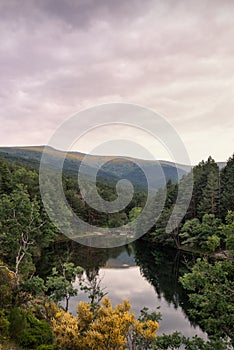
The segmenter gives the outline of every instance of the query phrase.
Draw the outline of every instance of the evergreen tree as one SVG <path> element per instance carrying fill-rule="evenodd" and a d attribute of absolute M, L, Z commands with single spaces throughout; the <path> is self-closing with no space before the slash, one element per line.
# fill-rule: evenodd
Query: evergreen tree
<path fill-rule="evenodd" d="M 222 169 L 221 174 L 221 212 L 222 218 L 224 218 L 229 210 L 234 211 L 234 153 L 233 156 L 229 158 L 226 167 Z"/>
<path fill-rule="evenodd" d="M 213 170 L 208 174 L 206 187 L 203 189 L 202 194 L 202 198 L 198 206 L 198 212 L 200 216 L 204 215 L 205 213 L 217 215 L 219 214 L 219 171 L 215 170 L 216 171 Z"/>
<path fill-rule="evenodd" d="M 219 191 L 217 191 L 217 182 L 213 179 L 211 173 L 213 173 L 215 178 L 219 179 L 219 168 L 217 164 L 212 157 L 209 157 L 207 161 L 202 161 L 196 166 L 193 169 L 194 182 L 192 198 L 187 212 L 186 219 L 192 219 L 196 217 L 201 219 L 204 213 L 204 210 L 207 204 L 203 204 L 203 200 L 204 192 L 208 198 L 208 194 L 211 190 L 213 186 L 216 188 L 215 192 L 216 194 L 216 207 L 218 210 L 219 195 Z M 208 183 L 208 178 L 209 180 L 209 186 Z M 207 184 L 208 187 L 206 191 Z M 218 185 L 219 187 L 219 180 Z"/>
<path fill-rule="evenodd" d="M 12 178 L 11 173 L 8 166 L 6 161 L 2 159 L 0 159 L 0 194 L 4 193 L 8 193 L 11 191 L 12 187 Z"/>

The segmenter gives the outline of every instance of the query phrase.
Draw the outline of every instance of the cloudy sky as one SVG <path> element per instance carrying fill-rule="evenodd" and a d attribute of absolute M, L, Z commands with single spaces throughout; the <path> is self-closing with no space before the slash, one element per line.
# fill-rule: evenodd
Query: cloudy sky
<path fill-rule="evenodd" d="M 193 164 L 211 155 L 218 161 L 225 160 L 234 152 L 234 16 L 234 0 L 189 0 L 183 1 L 165 0 L 118 0 L 0 0 L 0 111 L 1 127 L 0 131 L 1 145 L 33 145 L 46 144 L 57 127 L 69 116 L 80 110 L 97 104 L 113 102 L 128 102 L 149 107 L 164 116 L 177 131 L 185 145 Z M 88 147 L 96 138 L 92 135 L 79 144 L 79 151 L 89 152 Z M 107 133 L 111 139 L 111 128 Z M 159 157 L 165 157 L 162 152 Z"/>

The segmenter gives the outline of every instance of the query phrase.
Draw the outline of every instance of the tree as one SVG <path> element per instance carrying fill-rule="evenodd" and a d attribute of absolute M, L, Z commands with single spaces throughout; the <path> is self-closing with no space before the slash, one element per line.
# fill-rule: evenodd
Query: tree
<path fill-rule="evenodd" d="M 216 249 L 220 246 L 220 239 L 216 234 L 212 234 L 214 235 L 208 237 L 207 242 L 207 246 L 210 252 L 214 253 Z"/>
<path fill-rule="evenodd" d="M 201 224 L 198 218 L 193 218 L 195 219 L 188 220 L 184 223 L 183 227 L 182 227 L 179 235 L 182 241 L 182 245 L 186 245 L 191 246 L 198 245 L 198 237 L 200 233 L 201 229 Z"/>
<path fill-rule="evenodd" d="M 158 350 L 179 350 L 182 348 L 186 350 L 225 350 L 230 349 L 227 343 L 221 340 L 210 340 L 206 342 L 202 339 L 196 336 L 192 337 L 192 339 L 186 337 L 182 335 L 178 332 L 175 332 L 169 335 L 164 334 L 158 337 L 157 338 L 155 342 L 155 346 L 153 346 L 153 349 Z"/>
<path fill-rule="evenodd" d="M 160 216 L 155 225 L 155 231 L 151 233 L 151 236 L 154 241 L 164 245 L 172 245 L 175 243 L 174 242 L 171 236 L 166 231 L 166 227 L 172 212 L 172 207 L 171 209 L 167 208 L 164 208 Z"/>
<path fill-rule="evenodd" d="M 19 185 L 20 184 L 25 187 L 30 195 L 31 199 L 39 194 L 39 183 L 38 174 L 36 171 L 27 169 L 28 168 L 21 167 L 12 172 L 12 182 L 14 187 Z"/>
<path fill-rule="evenodd" d="M 1 260 L 0 263 L 0 306 L 2 309 L 6 309 L 7 308 L 11 305 L 12 299 L 12 293 L 14 285 L 14 274 Z"/>
<path fill-rule="evenodd" d="M 221 212 L 223 219 L 226 215 L 228 210 L 234 211 L 234 190 L 233 192 L 234 184 L 234 154 L 229 158 L 227 162 L 227 165 L 222 169 L 221 174 Z"/>
<path fill-rule="evenodd" d="M 130 221 L 134 221 L 141 213 L 142 212 L 142 208 L 140 207 L 135 207 L 131 209 L 129 213 L 129 217 Z"/>
<path fill-rule="evenodd" d="M 196 217 L 200 219 L 204 213 L 205 208 L 209 203 L 209 207 L 212 200 L 209 196 L 212 192 L 215 193 L 215 200 L 216 198 L 218 203 L 220 199 L 216 197 L 218 196 L 217 189 L 217 181 L 215 180 L 219 178 L 219 168 L 217 164 L 212 157 L 208 157 L 207 161 L 201 161 L 198 165 L 193 168 L 193 179 L 194 181 L 192 198 L 187 212 L 186 219 L 191 219 Z M 207 199 L 205 204 L 204 202 L 204 193 L 208 199 Z M 208 186 L 208 179 L 210 175 L 209 184 Z M 211 172 L 215 176 L 212 178 Z"/>
<path fill-rule="evenodd" d="M 0 349 L 2 349 L 1 346 L 3 342 L 9 339 L 9 329 L 10 323 L 6 314 L 4 311 L 5 310 L 0 310 Z"/>
<path fill-rule="evenodd" d="M 86 272 L 87 281 L 84 278 L 80 278 L 80 289 L 89 295 L 88 296 L 88 297 L 90 301 L 91 309 L 93 311 L 99 307 L 99 304 L 103 297 L 107 295 L 107 292 L 103 292 L 105 288 L 101 288 L 101 284 L 102 280 L 99 276 L 98 274 L 98 270 L 94 269 L 87 271 Z"/>
<path fill-rule="evenodd" d="M 52 323 L 56 344 L 59 349 L 65 348 L 68 350 L 106 350 L 141 349 L 146 349 L 145 345 L 150 344 L 156 337 L 156 332 L 158 329 L 158 322 L 151 320 L 136 320 L 133 313 L 130 312 L 131 307 L 128 301 L 124 301 L 113 309 L 109 298 L 104 298 L 101 305 L 95 312 L 91 310 L 91 305 L 83 302 L 78 303 L 77 316 L 73 316 L 65 311 L 58 311 L 52 319 Z M 141 337 L 145 342 L 143 346 L 138 347 L 137 342 Z"/>
<path fill-rule="evenodd" d="M 65 299 L 65 311 L 68 311 L 69 301 L 71 297 L 77 295 L 78 291 L 73 285 L 72 282 L 74 282 L 77 275 L 81 274 L 84 270 L 80 267 L 75 267 L 73 263 L 64 263 L 61 267 L 61 275 L 55 267 L 52 270 L 52 275 L 47 278 L 46 285 L 50 297 L 53 301 L 58 302 Z"/>
<path fill-rule="evenodd" d="M 2 159 L 0 159 L 0 194 L 3 193 L 8 193 L 11 191 L 12 187 L 12 176 L 6 161 L 5 161 Z"/>
<path fill-rule="evenodd" d="M 182 240 L 182 245 L 195 246 L 203 249 L 204 250 L 208 249 L 213 252 L 220 244 L 221 240 L 223 237 L 221 220 L 213 215 L 215 214 L 205 214 L 202 218 L 202 223 L 199 219 L 195 218 L 191 220 L 186 221 L 181 230 L 179 235 Z"/>
<path fill-rule="evenodd" d="M 223 236 L 222 235 L 222 230 L 221 221 L 218 217 L 217 219 L 214 214 L 205 214 L 202 218 L 202 220 L 200 228 L 201 228 L 200 233 L 198 237 L 198 242 L 199 246 L 203 249 L 206 249 L 207 245 L 207 242 L 211 236 L 215 235 L 219 237 Z"/>
<path fill-rule="evenodd" d="M 190 311 L 191 315 L 197 319 L 200 325 L 201 325 L 211 338 L 217 339 L 226 338 L 230 338 L 232 342 L 232 347 L 234 344 L 234 267 L 232 261 L 217 261 L 211 264 L 206 260 L 198 259 L 191 272 L 184 275 L 180 280 L 184 288 L 190 291 L 189 297 L 193 307 Z"/>
<path fill-rule="evenodd" d="M 234 252 L 234 211 L 228 211 L 228 212 L 225 219 L 226 223 L 227 224 L 224 224 L 222 228 L 223 232 L 226 237 L 226 248 L 232 255 Z"/>
<path fill-rule="evenodd" d="M 202 192 L 202 198 L 198 206 L 198 211 L 201 216 L 205 214 L 206 213 L 211 214 L 215 214 L 213 215 L 219 214 L 219 191 L 220 193 L 219 186 L 219 170 L 217 169 L 213 170 L 208 174 L 207 179 L 207 183 Z"/>
<path fill-rule="evenodd" d="M 36 318 L 33 314 L 32 310 L 25 310 L 19 307 L 16 307 L 11 310 L 9 317 L 10 326 L 9 327 L 11 338 L 15 341 L 24 349 L 30 349 L 28 350 L 34 349 L 38 346 L 42 344 L 52 344 L 53 340 L 51 327 L 50 327 L 49 323 L 44 320 Z"/>
<path fill-rule="evenodd" d="M 112 213 L 109 218 L 108 223 L 108 227 L 118 227 L 122 226 L 127 223 L 128 219 L 126 213 L 122 212 L 118 212 L 116 213 Z"/>
<path fill-rule="evenodd" d="M 9 266 L 15 274 L 15 285 L 18 289 L 20 280 L 20 274 L 27 276 L 33 273 L 35 269 L 33 262 L 33 256 L 40 255 L 40 247 L 47 246 L 54 234 L 52 227 L 46 218 L 42 213 L 38 202 L 35 196 L 32 200 L 26 188 L 20 185 L 10 194 L 5 194 L 0 197 L 0 215 L 1 219 L 0 228 L 0 252 L 4 261 L 6 261 Z"/>

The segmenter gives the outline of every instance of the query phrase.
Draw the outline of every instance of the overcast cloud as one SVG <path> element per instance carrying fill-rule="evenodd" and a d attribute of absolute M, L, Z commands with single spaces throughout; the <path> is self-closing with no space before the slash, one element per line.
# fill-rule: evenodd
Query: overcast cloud
<path fill-rule="evenodd" d="M 234 127 L 234 1 L 206 0 L 177 1 L 123 0 L 118 1 L 106 0 L 44 0 L 38 1 L 28 0 L 0 0 L 0 97 L 1 145 L 15 145 L 46 144 L 55 129 L 65 118 L 83 108 L 106 102 L 129 102 L 147 106 L 164 115 L 179 133 L 187 148 L 192 162 L 197 162 L 211 154 L 216 160 L 225 160 L 234 152 Z M 87 151 L 87 139 L 80 145 L 81 151 Z"/>

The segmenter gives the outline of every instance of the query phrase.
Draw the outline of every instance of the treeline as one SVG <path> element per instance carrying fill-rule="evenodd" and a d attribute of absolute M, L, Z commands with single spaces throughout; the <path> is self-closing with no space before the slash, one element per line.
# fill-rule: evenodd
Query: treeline
<path fill-rule="evenodd" d="M 199 253 L 203 257 L 198 259 L 190 271 L 179 278 L 180 283 L 187 292 L 191 303 L 189 314 L 200 326 L 208 334 L 209 338 L 215 342 L 212 346 L 200 343 L 200 349 L 207 349 L 211 348 L 218 349 L 233 349 L 234 345 L 234 223 L 234 155 L 228 159 L 226 166 L 221 169 L 210 156 L 206 162 L 203 161 L 193 168 L 194 185 L 191 201 L 184 219 L 177 228 L 170 233 L 166 233 L 165 229 L 176 200 L 178 188 L 178 184 L 167 183 L 167 196 L 165 206 L 155 226 L 144 238 L 147 242 L 176 247 L 181 249 Z M 186 344 L 177 333 L 164 339 L 165 349 L 171 344 L 172 348 L 178 349 Z"/>
<path fill-rule="evenodd" d="M 164 208 L 155 226 L 145 238 L 164 245 L 170 245 L 178 247 L 184 246 L 191 247 L 210 252 L 220 249 L 234 249 L 234 240 L 233 236 L 234 218 L 234 155 L 228 159 L 226 166 L 220 169 L 217 163 L 209 156 L 208 161 L 203 161 L 193 168 L 193 189 L 192 198 L 185 216 L 179 227 L 169 234 L 164 231 L 171 214 L 177 198 L 178 184 L 173 184 L 169 181 L 167 184 L 167 196 Z"/>

